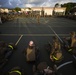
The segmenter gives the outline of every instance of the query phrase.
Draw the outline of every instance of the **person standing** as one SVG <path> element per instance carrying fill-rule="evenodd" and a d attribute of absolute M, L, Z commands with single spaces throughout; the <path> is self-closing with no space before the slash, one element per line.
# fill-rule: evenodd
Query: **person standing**
<path fill-rule="evenodd" d="M 2 21 L 0 16 L 0 24 L 2 24 Z"/>
<path fill-rule="evenodd" d="M 40 23 L 40 15 L 38 13 L 37 18 L 37 22 Z"/>

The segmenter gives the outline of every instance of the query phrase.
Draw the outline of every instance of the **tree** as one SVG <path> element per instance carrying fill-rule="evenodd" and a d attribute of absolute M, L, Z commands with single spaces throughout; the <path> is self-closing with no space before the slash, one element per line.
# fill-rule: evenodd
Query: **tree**
<path fill-rule="evenodd" d="M 59 3 L 56 3 L 53 9 L 53 15 L 55 15 L 55 8 L 59 7 L 60 6 Z"/>
<path fill-rule="evenodd" d="M 42 6 L 41 15 L 43 18 L 44 16 L 44 8 Z"/>
<path fill-rule="evenodd" d="M 70 11 L 71 14 L 76 12 L 76 7 L 73 7 Z"/>
<path fill-rule="evenodd" d="M 56 3 L 54 7 L 59 7 L 60 6 L 59 3 Z"/>
<path fill-rule="evenodd" d="M 21 8 L 17 7 L 14 9 L 16 12 L 21 11 Z"/>
<path fill-rule="evenodd" d="M 66 14 L 68 14 L 72 8 L 76 6 L 76 3 L 70 3 L 72 2 L 69 3 L 61 4 L 61 7 L 66 7 Z"/>
<path fill-rule="evenodd" d="M 29 8 L 27 9 L 31 10 L 31 8 Z"/>

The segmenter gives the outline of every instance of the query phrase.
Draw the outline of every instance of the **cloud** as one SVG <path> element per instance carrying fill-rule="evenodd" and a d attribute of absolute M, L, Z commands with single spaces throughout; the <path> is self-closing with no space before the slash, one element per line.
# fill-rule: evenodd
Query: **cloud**
<path fill-rule="evenodd" d="M 9 0 L 0 0 L 0 7 L 9 7 L 10 5 Z"/>
<path fill-rule="evenodd" d="M 76 2 L 76 0 L 0 0 L 0 7 L 37 7 L 41 6 L 42 7 L 43 6 L 54 7 L 55 4 L 57 3 L 64 4 L 62 3 L 72 2 Z"/>
<path fill-rule="evenodd" d="M 0 5 L 2 5 L 6 3 L 8 1 L 6 0 L 0 0 Z"/>
<path fill-rule="evenodd" d="M 56 4 L 57 3 L 62 4 L 70 2 L 76 2 L 76 0 L 51 0 L 53 4 L 54 2 Z"/>

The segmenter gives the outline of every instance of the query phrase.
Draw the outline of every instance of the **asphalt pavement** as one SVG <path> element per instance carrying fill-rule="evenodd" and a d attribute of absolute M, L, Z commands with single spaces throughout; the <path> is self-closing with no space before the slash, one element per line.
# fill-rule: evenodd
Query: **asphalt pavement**
<path fill-rule="evenodd" d="M 41 17 L 40 19 L 40 23 L 37 23 L 37 19 L 35 18 L 29 18 L 31 17 L 27 18 L 26 17 L 24 18 L 20 17 L 12 21 L 9 21 L 0 25 L 0 33 L 1 31 L 0 37 L 0 41 L 4 41 L 8 43 L 11 42 L 17 45 L 17 49 L 11 56 L 9 60 L 5 66 L 3 67 L 1 71 L 6 72 L 7 72 L 12 68 L 16 66 L 20 66 L 20 67 L 25 70 L 24 71 L 26 75 L 33 75 L 32 68 L 33 64 L 38 64 L 40 62 L 44 61 L 48 63 L 48 65 L 52 66 L 55 64 L 50 60 L 49 56 L 48 52 L 47 52 L 45 47 L 48 43 L 49 41 L 52 42 L 52 36 L 56 35 L 62 43 L 62 37 L 67 37 L 71 31 L 75 31 L 76 33 L 76 21 L 68 19 L 63 18 L 59 18 L 47 17 L 45 18 Z M 63 51 L 64 58 L 63 59 L 60 63 L 57 63 L 58 71 L 63 75 L 76 75 L 76 70 L 73 68 L 72 61 L 76 60 L 75 59 L 72 55 L 68 53 L 64 50 Z M 39 60 L 34 63 L 27 63 L 24 55 L 23 52 L 27 47 L 30 40 L 33 40 L 35 43 L 37 47 L 38 45 L 40 53 Z"/>

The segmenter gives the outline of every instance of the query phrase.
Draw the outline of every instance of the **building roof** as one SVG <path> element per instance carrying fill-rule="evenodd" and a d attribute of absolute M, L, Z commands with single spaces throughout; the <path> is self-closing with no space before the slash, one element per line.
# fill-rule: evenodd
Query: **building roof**
<path fill-rule="evenodd" d="M 55 7 L 31 7 L 33 8 L 42 9 L 40 8 L 49 9 L 53 9 Z M 58 7 L 55 9 L 63 9 L 61 8 L 65 9 L 67 7 Z"/>

